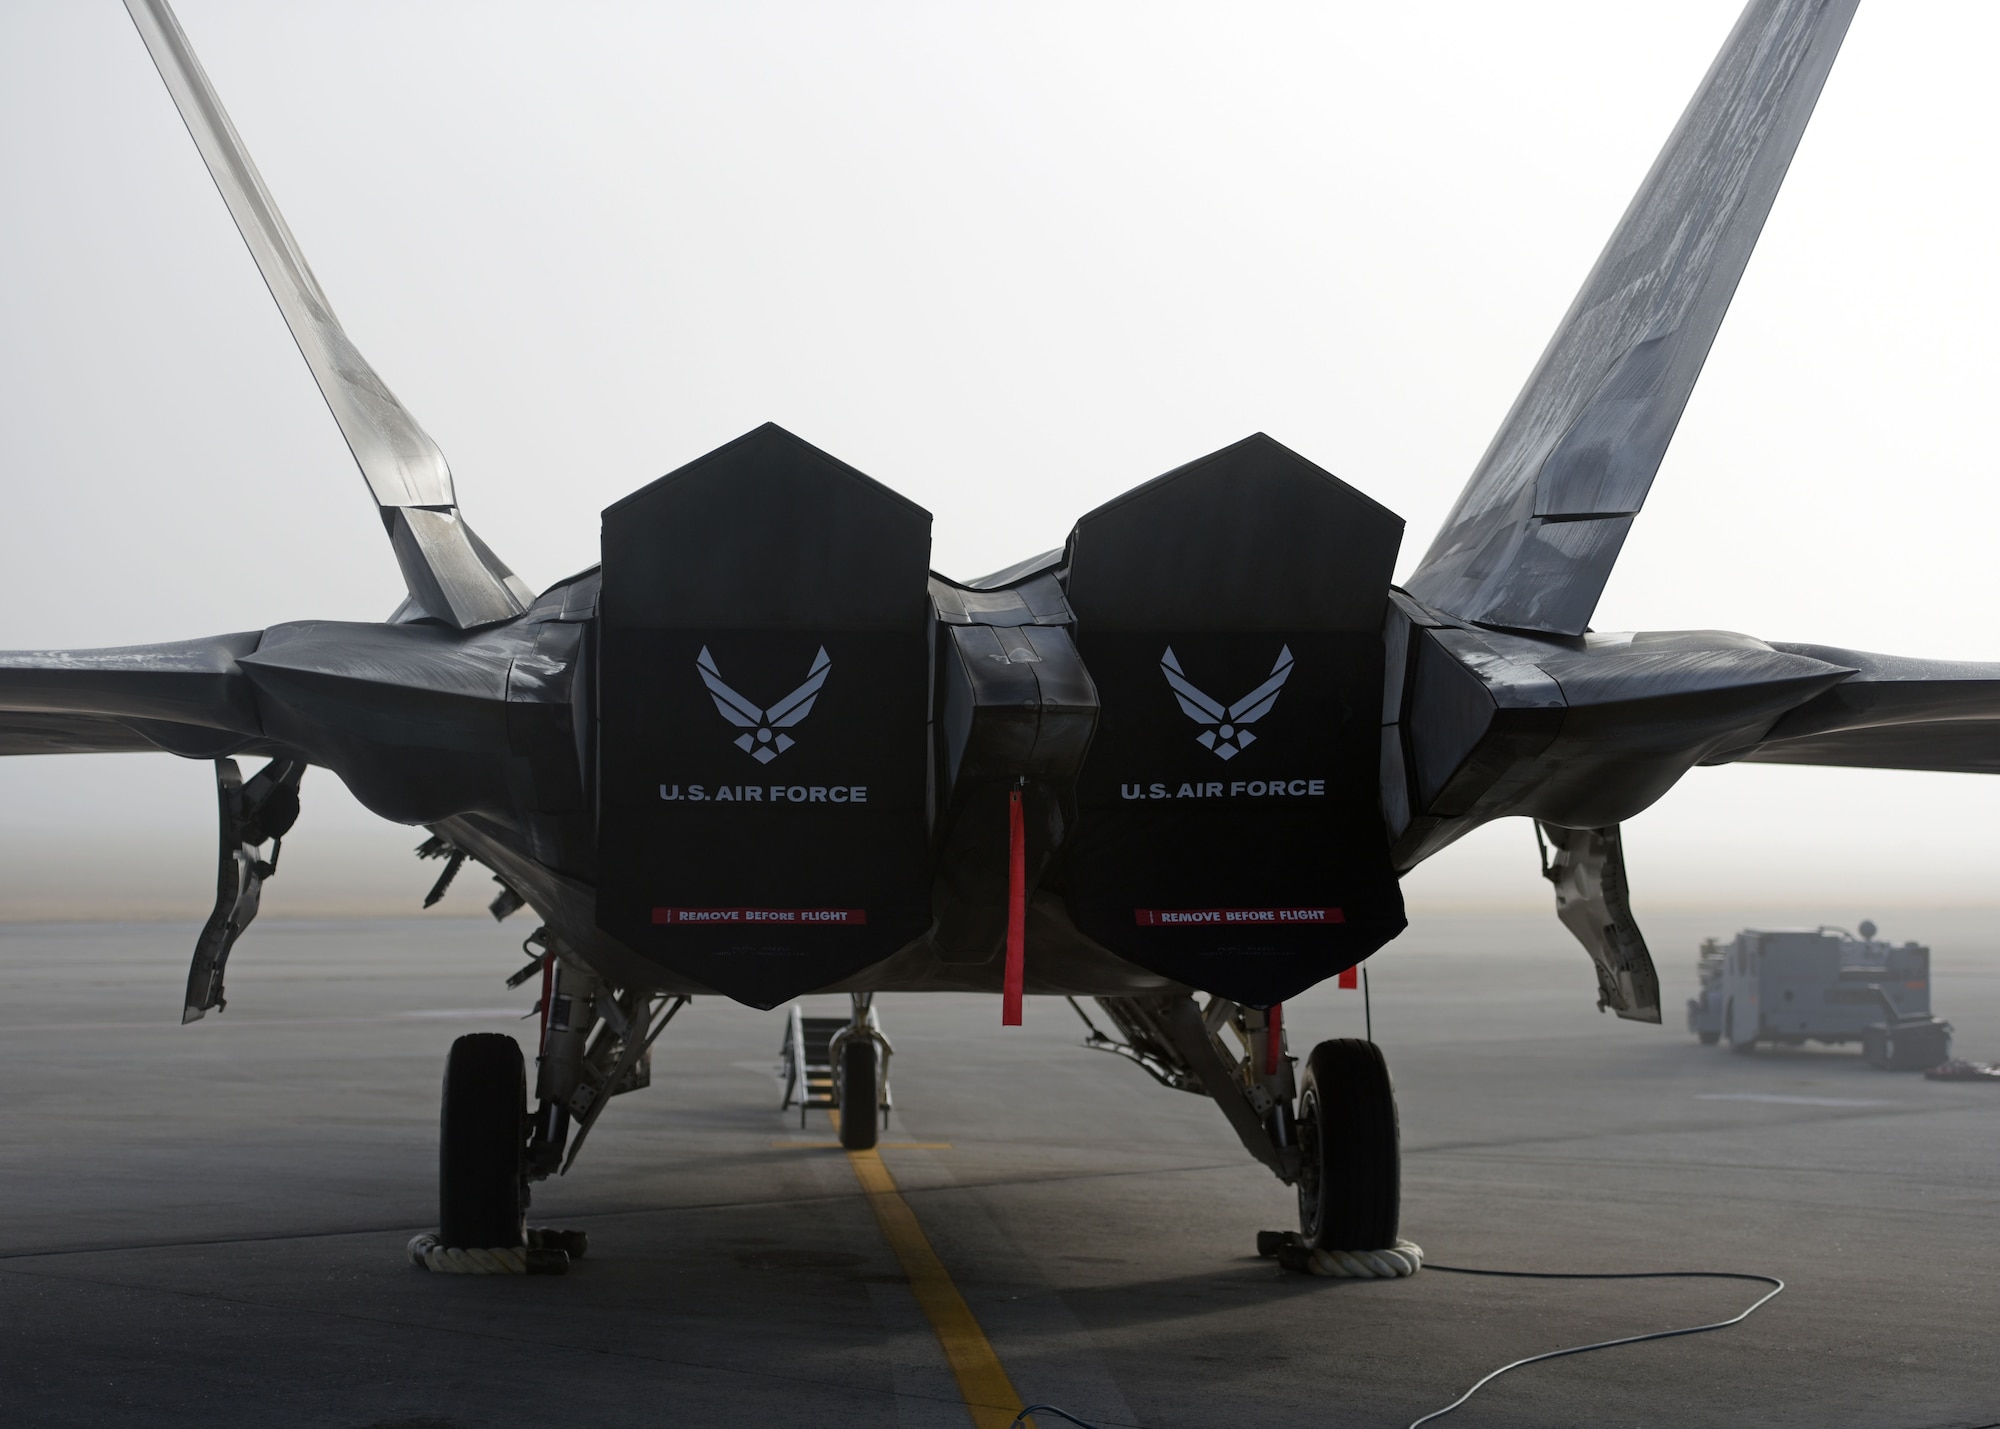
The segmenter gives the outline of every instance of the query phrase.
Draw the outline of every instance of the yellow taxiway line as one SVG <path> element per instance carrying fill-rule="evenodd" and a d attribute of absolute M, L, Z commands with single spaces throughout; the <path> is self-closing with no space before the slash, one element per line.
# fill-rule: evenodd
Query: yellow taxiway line
<path fill-rule="evenodd" d="M 1008 1429 L 1024 1404 L 986 1336 L 931 1245 L 917 1218 L 876 1149 L 846 1153 L 886 1241 L 890 1246 L 951 1367 L 974 1429 Z M 838 1111 L 828 1111 L 837 1131 Z"/>
<path fill-rule="evenodd" d="M 946 1142 L 890 1142 L 878 1144 L 877 1150 L 950 1150 L 953 1144 Z M 770 1144 L 773 1149 L 835 1149 L 840 1147 L 840 1142 L 834 1141 L 773 1140 Z"/>

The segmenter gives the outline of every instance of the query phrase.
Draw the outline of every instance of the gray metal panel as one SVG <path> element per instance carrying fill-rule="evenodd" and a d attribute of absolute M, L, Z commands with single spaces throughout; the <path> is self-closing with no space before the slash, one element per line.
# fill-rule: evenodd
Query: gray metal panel
<path fill-rule="evenodd" d="M 1382 814 L 1386 832 L 1392 843 L 1399 839 L 1411 823 L 1413 815 L 1409 782 L 1403 748 L 1401 726 L 1391 724 L 1383 726 L 1382 737 L 1380 775 Z"/>
<path fill-rule="evenodd" d="M 995 589 L 1020 583 L 1027 577 L 1053 572 L 1062 564 L 1065 554 L 1064 548 L 1057 548 L 1016 563 L 983 577 L 960 583 L 972 589 Z"/>
<path fill-rule="evenodd" d="M 532 592 L 490 551 L 455 511 L 402 506 L 387 512 L 392 546 L 412 599 L 427 613 L 460 629 L 477 627 L 509 619 L 526 608 Z"/>
<path fill-rule="evenodd" d="M 1558 684 L 1568 706 L 1557 737 L 1525 768 L 1526 785 L 1508 794 L 1503 805 L 1508 813 L 1526 813 L 1567 828 L 1602 828 L 1631 817 L 1655 802 L 1694 765 L 1756 737 L 1782 715 L 1850 676 L 1847 668 L 1769 646 L 1750 637 L 1718 631 L 1683 631 L 1588 637 L 1580 642 L 1537 641 L 1498 634 L 1489 637 L 1494 645 L 1520 659 L 1532 648 L 1535 667 Z"/>
<path fill-rule="evenodd" d="M 1619 827 L 1568 829 L 1542 823 L 1537 830 L 1554 851 L 1545 858 L 1544 874 L 1555 887 L 1559 919 L 1580 942 L 1595 964 L 1599 982 L 1599 1010 L 1612 1009 L 1621 1019 L 1661 1023 L 1659 980 L 1646 943 L 1632 915 Z"/>
<path fill-rule="evenodd" d="M 1939 721 L 1903 726 L 1877 726 L 1788 740 L 1768 741 L 1747 753 L 1710 762 L 1753 762 L 1966 773 L 2000 774 L 2000 720 Z"/>
<path fill-rule="evenodd" d="M 540 864 L 511 838 L 508 831 L 490 819 L 475 814 L 438 820 L 431 826 L 525 894 L 536 911 L 558 931 L 566 946 L 584 955 L 592 968 L 621 987 L 662 989 L 696 995 L 713 993 L 715 989 L 683 975 L 669 973 L 596 930 L 594 920 L 595 889 L 591 885 Z"/>
<path fill-rule="evenodd" d="M 263 731 L 252 690 L 237 661 L 254 653 L 262 637 L 255 631 L 191 641 L 89 650 L 0 652 L 0 711 L 62 715 L 90 715 L 137 718 L 255 735 Z M 97 727 L 80 724 L 79 735 Z"/>
<path fill-rule="evenodd" d="M 500 703 L 507 698 L 509 670 L 516 656 L 533 651 L 536 629 L 529 625 L 470 636 L 435 626 L 374 624 L 331 621 L 301 621 L 271 627 L 254 653 L 245 653 L 241 662 L 252 681 L 262 684 L 268 672 L 289 671 L 393 690 L 411 690 Z"/>
<path fill-rule="evenodd" d="M 1534 649 L 1533 662 L 1559 684 L 1572 710 L 1652 703 L 1676 697 L 1701 697 L 1704 715 L 1716 714 L 1744 691 L 1765 691 L 1775 686 L 1810 688 L 1814 694 L 1850 674 L 1852 666 L 1799 647 L 1778 647 L 1745 635 L 1716 630 L 1592 634 L 1573 644 L 1557 644 L 1495 634 L 1488 638 L 1504 650 Z M 1691 728 L 1663 730 L 1670 738 L 1691 738 Z"/>
<path fill-rule="evenodd" d="M 601 587 L 601 570 L 593 568 L 551 589 L 551 594 L 561 592 L 560 614 L 557 618 L 567 622 L 582 622 L 595 618 Z"/>
<path fill-rule="evenodd" d="M 1633 514 L 1640 510 L 1852 17 L 1858 0 L 1751 0 L 1408 587 L 1420 599 L 1470 620 L 1571 635 L 1583 633 Z"/>
<path fill-rule="evenodd" d="M 930 595 L 939 622 L 955 625 L 975 624 L 992 627 L 1015 627 L 1031 625 L 1058 626 L 1072 625 L 1074 618 L 1060 583 L 1051 572 L 1043 571 L 1006 587 L 964 584 L 933 574 L 929 582 Z"/>
<path fill-rule="evenodd" d="M 1034 616 L 1021 596 L 1011 589 L 985 591 L 953 585 L 934 576 L 930 582 L 931 596 L 939 621 L 949 625 L 976 625 L 984 627 L 1017 626 L 1032 623 Z"/>
<path fill-rule="evenodd" d="M 1074 623 L 1074 616 L 1061 583 L 1053 571 L 1044 570 L 1018 583 L 1015 587 L 1035 617 L 1036 623 L 1046 625 L 1069 625 Z"/>
<path fill-rule="evenodd" d="M 1779 644 L 1774 649 L 1854 669 L 1854 675 L 1783 716 L 1753 747 L 1723 755 L 1714 762 L 1742 761 L 2000 774 L 2000 664 L 1917 659 L 1813 645 Z"/>
<path fill-rule="evenodd" d="M 1530 784 L 1536 760 L 1558 734 L 1567 710 L 1560 686 L 1520 650 L 1502 652 L 1489 633 L 1447 628 L 1421 629 L 1412 653 L 1416 666 L 1403 719 L 1409 749 L 1414 818 L 1395 844 L 1396 866 L 1408 868 L 1471 828 L 1496 816 Z M 1455 824 L 1450 832 L 1438 832 L 1446 823 Z"/>
<path fill-rule="evenodd" d="M 402 823 L 429 824 L 474 810 L 506 815 L 518 825 L 533 816 L 535 783 L 513 749 L 510 682 L 523 694 L 554 682 L 549 671 L 516 680 L 516 666 L 538 658 L 538 623 L 522 620 L 470 634 L 432 625 L 380 625 L 340 622 L 300 622 L 271 627 L 257 651 L 241 660 L 270 737 L 336 773 L 360 802 L 381 816 Z M 546 738 L 553 753 L 565 756 L 572 742 L 564 703 Z"/>
<path fill-rule="evenodd" d="M 1393 600 L 1386 607 L 1383 630 L 1384 666 L 1381 722 L 1386 725 L 1393 724 L 1400 719 L 1408 676 L 1411 645 L 1414 633 L 1413 624 L 1405 610 Z"/>
<path fill-rule="evenodd" d="M 1510 815 L 1531 815 L 1558 827 L 1582 829 L 1606 828 L 1647 808 L 1695 764 L 1750 746 L 1779 719 L 1850 677 L 1852 669 L 1796 647 L 1780 650 L 1747 636 L 1712 630 L 1544 638 L 1464 627 L 1420 630 L 1414 656 L 1417 667 L 1401 722 L 1414 757 L 1412 821 L 1395 839 L 1394 861 L 1405 870 L 1484 822 Z"/>
<path fill-rule="evenodd" d="M 1496 626 L 1577 634 L 1585 629 L 1634 519 L 1630 514 L 1556 521 L 1535 517 L 1521 524 L 1507 581 L 1495 591 L 1478 618 Z"/>
<path fill-rule="evenodd" d="M 412 595 L 432 617 L 463 626 L 505 619 L 524 608 L 525 596 L 502 565 L 456 521 L 453 482 L 443 454 L 348 339 L 166 0 L 126 0 L 127 8 L 380 508 L 429 508 L 430 521 L 391 531 Z M 457 531 L 438 528 L 439 516 L 451 520 Z"/>
<path fill-rule="evenodd" d="M 160 752 L 162 745 L 140 733 L 131 723 L 112 716 L 78 713 L 0 712 L 0 756 L 84 753 Z M 190 726 L 176 726 L 191 737 L 214 736 L 217 732 Z"/>
<path fill-rule="evenodd" d="M 1438 639 L 1457 632 L 1423 632 L 1416 650 L 1412 692 L 1414 772 L 1418 801 L 1427 809 L 1438 807 L 1439 798 L 1452 777 L 1487 734 L 1497 709 L 1492 693 L 1460 651 L 1451 650 Z"/>

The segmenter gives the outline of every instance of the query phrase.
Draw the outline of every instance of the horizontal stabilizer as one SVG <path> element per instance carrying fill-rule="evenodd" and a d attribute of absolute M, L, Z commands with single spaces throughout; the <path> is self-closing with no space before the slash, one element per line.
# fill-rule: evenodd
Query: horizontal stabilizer
<path fill-rule="evenodd" d="M 2000 773 L 2000 664 L 1942 661 L 1875 654 L 1825 646 L 1774 643 L 1772 648 L 1851 668 L 1857 673 L 1784 716 L 1756 745 L 1712 762 L 1758 762 L 1975 773 Z"/>
<path fill-rule="evenodd" d="M 1751 0 L 1407 587 L 1412 595 L 1441 611 L 1478 623 L 1575 636 L 1584 633 L 1634 517 L 1640 511 L 1841 44 L 1858 0 Z"/>
<path fill-rule="evenodd" d="M 257 649 L 260 633 L 249 632 L 158 645 L 82 650 L 0 652 L 0 755 L 146 751 L 165 750 L 190 757 L 215 758 L 255 747 L 263 734 L 253 693 L 237 661 Z"/>

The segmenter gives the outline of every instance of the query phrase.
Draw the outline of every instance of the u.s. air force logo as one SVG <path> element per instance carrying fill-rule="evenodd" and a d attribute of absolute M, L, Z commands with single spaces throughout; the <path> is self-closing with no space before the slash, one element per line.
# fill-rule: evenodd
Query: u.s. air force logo
<path fill-rule="evenodd" d="M 1204 728 L 1195 736 L 1198 742 L 1226 761 L 1254 742 L 1257 736 L 1246 727 L 1270 712 L 1293 668 L 1293 657 L 1287 645 L 1282 647 L 1270 675 L 1248 694 L 1227 707 L 1193 685 L 1185 675 L 1170 645 L 1161 659 L 1162 672 L 1185 714 Z"/>
<path fill-rule="evenodd" d="M 767 764 L 797 743 L 785 730 L 795 728 L 807 718 L 830 672 L 830 660 L 824 647 L 820 647 L 802 684 L 769 707 L 760 709 L 723 681 L 709 649 L 703 645 L 696 662 L 698 673 L 712 696 L 718 712 L 729 723 L 746 731 L 731 742 L 762 764 Z"/>

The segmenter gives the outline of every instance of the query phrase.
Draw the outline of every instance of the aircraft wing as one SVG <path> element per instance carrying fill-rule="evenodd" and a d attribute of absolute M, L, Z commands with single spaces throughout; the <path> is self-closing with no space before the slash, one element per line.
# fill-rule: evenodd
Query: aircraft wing
<path fill-rule="evenodd" d="M 255 631 L 169 644 L 74 651 L 0 652 L 0 755 L 164 750 L 194 758 L 216 758 L 266 748 L 257 706 L 236 657 L 254 652 L 262 637 Z"/>
<path fill-rule="evenodd" d="M 415 613 L 464 629 L 512 618 L 524 611 L 533 594 L 464 523 L 457 508 L 452 477 L 442 452 L 350 342 L 166 0 L 125 0 L 129 11 L 384 517 Z"/>
<path fill-rule="evenodd" d="M 1712 762 L 1758 762 L 2000 774 L 2000 664 L 1940 661 L 1875 654 L 1814 645 L 1774 644 L 1774 649 L 1848 667 L 1857 672 L 1784 716 L 1756 745 Z"/>
<path fill-rule="evenodd" d="M 1426 604 L 1472 622 L 1573 636 L 1583 634 L 1633 520 L 1646 497 L 1848 27 L 1859 0 L 1751 0 L 1407 587 Z"/>

